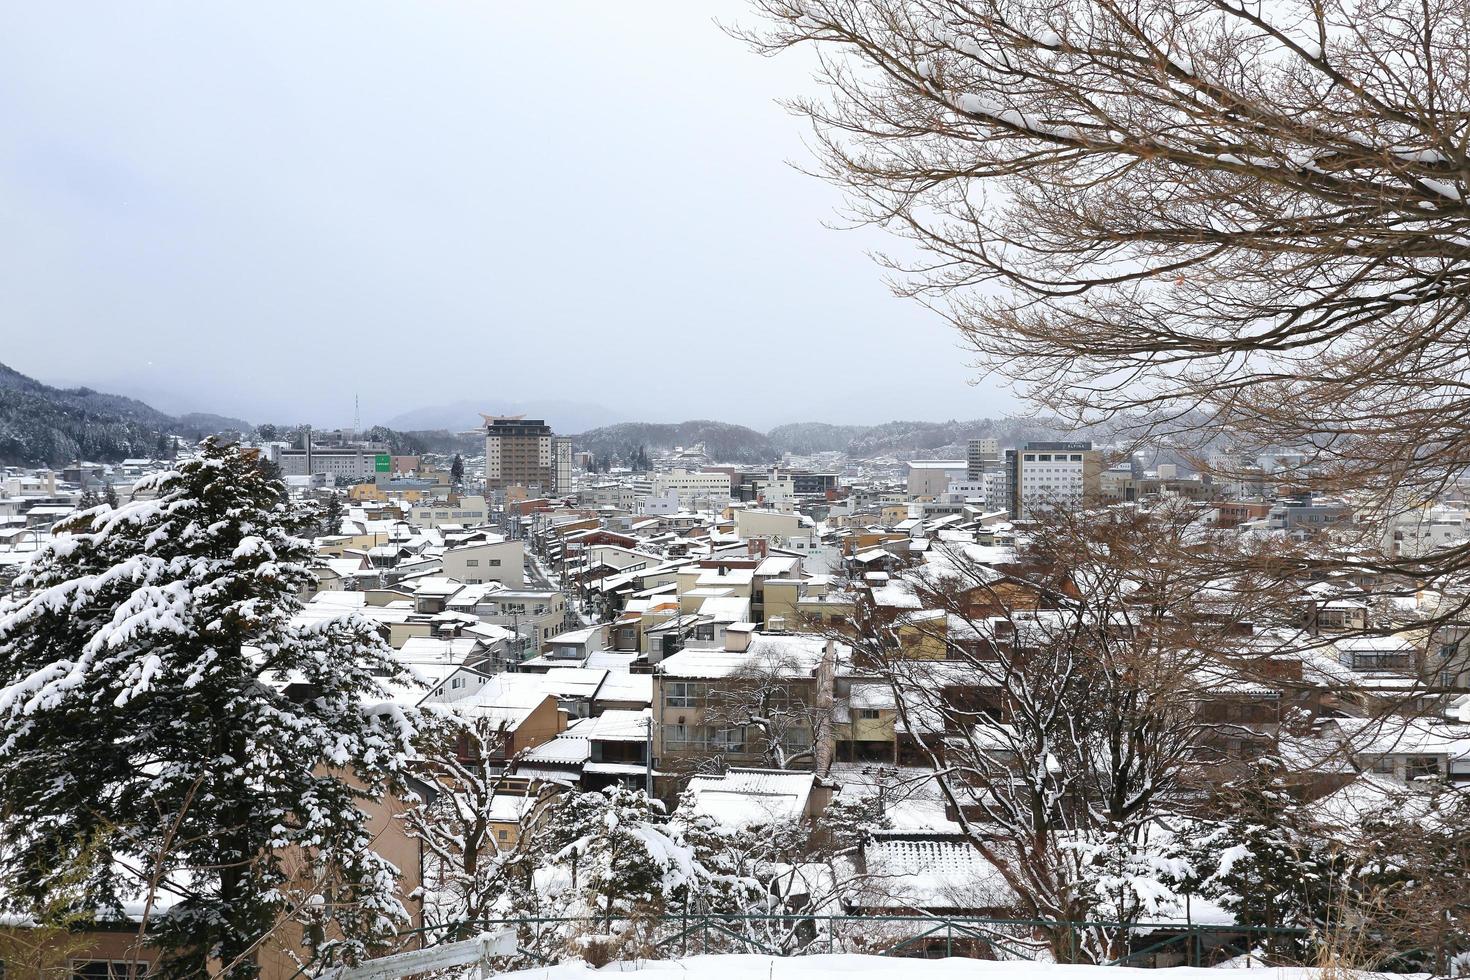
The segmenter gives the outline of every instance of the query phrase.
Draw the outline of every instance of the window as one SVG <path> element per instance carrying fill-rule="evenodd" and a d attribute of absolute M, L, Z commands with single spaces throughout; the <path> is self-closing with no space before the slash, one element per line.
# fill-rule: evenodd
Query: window
<path fill-rule="evenodd" d="M 508 841 L 508 830 L 501 829 L 497 831 L 497 839 L 502 842 Z"/>
<path fill-rule="evenodd" d="M 1376 774 L 1380 775 L 1384 775 L 1392 777 L 1396 774 L 1396 763 L 1392 756 L 1378 756 L 1372 763 L 1371 771 Z"/>
<path fill-rule="evenodd" d="M 665 727 L 664 742 L 666 748 L 676 751 L 708 748 L 708 731 L 704 726 L 670 725 Z"/>
<path fill-rule="evenodd" d="M 717 750 L 729 753 L 743 753 L 745 749 L 745 740 L 743 727 L 716 730 L 714 735 L 713 746 Z"/>
<path fill-rule="evenodd" d="M 147 962 L 139 961 L 134 969 L 130 960 L 73 960 L 70 964 L 72 977 L 76 980 L 125 980 L 145 974 L 150 966 Z"/>
<path fill-rule="evenodd" d="M 1422 756 L 1420 757 L 1409 757 L 1406 761 L 1406 779 L 1410 780 L 1440 777 L 1441 771 L 1438 758 L 1430 756 Z"/>
<path fill-rule="evenodd" d="M 856 718 L 863 720 L 877 720 L 881 717 L 879 709 L 865 708 L 856 710 Z"/>
<path fill-rule="evenodd" d="M 479 559 L 467 559 L 465 562 L 466 567 L 479 567 Z"/>
<path fill-rule="evenodd" d="M 1367 653 L 1353 653 L 1352 658 L 1352 665 L 1354 669 L 1363 670 L 1401 670 L 1410 668 L 1409 658 L 1407 654 L 1397 653 L 1369 652 Z"/>
<path fill-rule="evenodd" d="M 465 684 L 465 682 L 463 678 L 456 677 L 451 680 L 451 684 L 450 686 L 452 690 L 457 690 L 463 688 Z"/>
<path fill-rule="evenodd" d="M 487 564 L 492 567 L 497 567 L 501 565 L 501 559 L 489 559 Z"/>
<path fill-rule="evenodd" d="M 698 685 L 690 682 L 670 682 L 665 689 L 665 705 L 671 707 L 692 707 L 697 703 Z"/>

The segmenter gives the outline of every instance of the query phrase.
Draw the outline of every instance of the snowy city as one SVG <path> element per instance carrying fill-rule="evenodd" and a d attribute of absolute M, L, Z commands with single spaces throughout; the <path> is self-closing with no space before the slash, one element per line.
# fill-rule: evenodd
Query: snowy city
<path fill-rule="evenodd" d="M 1196 980 L 1226 968 L 1266 980 L 1470 976 L 1470 7 L 1458 0 L 745 0 L 694 3 L 189 5 L 12 5 L 0 31 L 0 312 L 0 978 L 7 980 L 486 980 L 581 980 L 600 973 L 654 980 L 1097 980 L 1140 969 Z"/>

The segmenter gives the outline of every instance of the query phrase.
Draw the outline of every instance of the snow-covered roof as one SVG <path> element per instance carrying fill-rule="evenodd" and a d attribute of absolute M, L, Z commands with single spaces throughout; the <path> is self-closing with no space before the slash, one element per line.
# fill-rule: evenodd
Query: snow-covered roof
<path fill-rule="evenodd" d="M 1014 901 L 1014 894 L 996 867 L 983 857 L 971 841 L 960 835 L 913 835 L 881 833 L 865 846 L 863 856 L 866 875 L 849 901 L 863 908 L 897 908 L 939 910 L 982 910 L 1003 907 Z"/>
<path fill-rule="evenodd" d="M 750 600 L 744 597 L 730 596 L 705 598 L 699 609 L 699 614 L 703 617 L 707 617 L 718 623 L 732 623 L 745 621 L 750 615 Z"/>
<path fill-rule="evenodd" d="M 824 637 L 807 634 L 773 635 L 752 632 L 748 647 L 745 651 L 686 649 L 665 658 L 658 666 L 659 673 L 674 678 L 722 678 L 748 671 L 772 672 L 791 677 L 811 676 L 825 654 L 827 641 Z M 843 644 L 834 644 L 838 665 L 850 662 L 851 649 Z"/>
<path fill-rule="evenodd" d="M 781 821 L 796 821 L 804 817 L 816 776 L 812 773 L 756 769 L 732 769 L 720 776 L 696 776 L 690 780 L 687 789 L 692 798 L 689 804 L 695 813 L 706 815 L 727 826 L 746 827 L 766 825 Z"/>

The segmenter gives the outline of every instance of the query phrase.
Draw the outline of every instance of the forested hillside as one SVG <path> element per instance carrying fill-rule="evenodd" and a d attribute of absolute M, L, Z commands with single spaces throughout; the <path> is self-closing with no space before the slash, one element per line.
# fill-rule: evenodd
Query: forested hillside
<path fill-rule="evenodd" d="M 175 418 L 134 399 L 84 388 L 64 389 L 49 386 L 0 364 L 0 465 L 59 465 L 82 458 L 94 461 L 114 461 L 132 456 L 151 456 L 166 448 L 171 437 L 191 438 L 226 429 L 250 429 L 243 420 L 198 413 Z"/>

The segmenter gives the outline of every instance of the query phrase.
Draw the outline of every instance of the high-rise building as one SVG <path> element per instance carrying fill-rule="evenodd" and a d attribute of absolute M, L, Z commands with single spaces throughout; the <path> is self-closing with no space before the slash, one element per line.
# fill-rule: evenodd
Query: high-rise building
<path fill-rule="evenodd" d="M 559 494 L 569 494 L 573 488 L 573 451 L 572 440 L 570 436 L 553 436 L 554 480 L 554 491 Z"/>
<path fill-rule="evenodd" d="M 986 473 L 998 471 L 1002 464 L 1001 453 L 998 440 L 993 438 L 968 439 L 967 452 L 967 481 L 979 481 Z"/>
<path fill-rule="evenodd" d="M 1045 509 L 1053 507 L 1076 507 L 1097 499 L 1101 488 L 1101 457 L 1089 441 L 1077 442 L 1032 442 L 1017 450 L 1006 451 L 1006 461 L 1010 474 L 1011 515 L 1015 518 L 1026 519 Z"/>
<path fill-rule="evenodd" d="M 543 420 L 515 416 L 509 417 L 484 416 L 486 424 L 486 450 L 485 473 L 487 491 L 501 490 L 514 486 L 533 488 L 544 493 L 554 492 L 557 488 L 557 449 L 551 427 Z M 570 470 L 570 441 L 566 445 L 567 470 Z"/>

